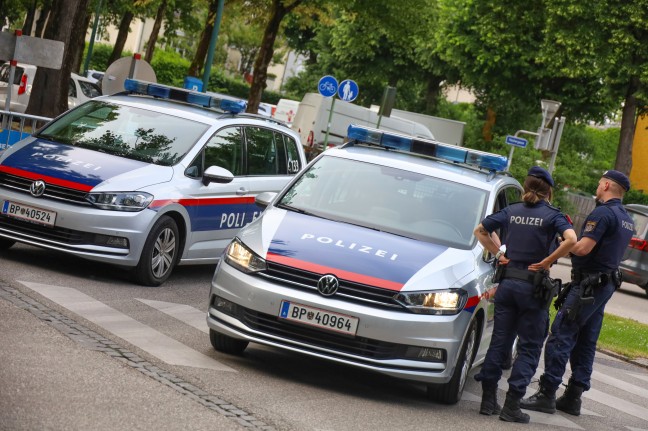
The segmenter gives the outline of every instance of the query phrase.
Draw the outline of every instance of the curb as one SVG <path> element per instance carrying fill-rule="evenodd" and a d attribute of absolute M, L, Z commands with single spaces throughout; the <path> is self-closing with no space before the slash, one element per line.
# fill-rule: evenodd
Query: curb
<path fill-rule="evenodd" d="M 611 351 L 603 349 L 598 349 L 597 347 L 597 351 L 620 360 L 627 362 L 640 367 L 648 369 L 648 358 L 641 358 L 631 359 L 627 357 Z"/>

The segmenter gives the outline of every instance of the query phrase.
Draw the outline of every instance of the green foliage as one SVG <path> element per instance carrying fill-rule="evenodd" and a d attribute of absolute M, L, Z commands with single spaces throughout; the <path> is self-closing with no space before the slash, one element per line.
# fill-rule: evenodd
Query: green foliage
<path fill-rule="evenodd" d="M 95 43 L 93 46 L 93 50 L 88 69 L 91 70 L 105 71 L 108 67 L 108 61 L 113 50 L 113 46 L 106 44 Z M 86 43 L 82 62 L 81 61 L 82 68 L 85 63 L 85 59 L 87 55 L 88 47 L 88 43 Z M 122 55 L 131 57 L 132 53 L 125 51 Z"/>
<path fill-rule="evenodd" d="M 209 80 L 208 91 L 225 94 L 247 100 L 250 90 L 250 85 L 241 78 L 228 76 L 219 71 L 215 73 L 212 73 Z M 265 90 L 263 93 L 262 98 L 262 102 L 273 104 L 277 104 L 280 99 L 286 97 L 280 93 Z"/>
<path fill-rule="evenodd" d="M 191 62 L 174 51 L 168 51 L 157 49 L 154 53 L 151 63 L 151 65 L 156 74 L 157 81 L 162 84 L 171 85 L 181 87 L 183 86 L 185 76 Z"/>

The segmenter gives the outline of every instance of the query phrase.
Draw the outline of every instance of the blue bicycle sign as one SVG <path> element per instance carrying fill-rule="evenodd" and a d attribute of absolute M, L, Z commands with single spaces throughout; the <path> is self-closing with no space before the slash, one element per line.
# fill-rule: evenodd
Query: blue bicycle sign
<path fill-rule="evenodd" d="M 318 85 L 318 90 L 321 95 L 325 97 L 330 97 L 334 96 L 337 92 L 338 88 L 338 82 L 333 76 L 327 75 L 320 78 Z"/>

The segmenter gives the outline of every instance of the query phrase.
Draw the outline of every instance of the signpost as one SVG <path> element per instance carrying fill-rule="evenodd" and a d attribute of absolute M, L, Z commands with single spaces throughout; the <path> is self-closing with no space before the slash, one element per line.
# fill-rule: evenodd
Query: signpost
<path fill-rule="evenodd" d="M 335 98 L 333 97 L 336 93 L 338 89 L 338 82 L 333 76 L 327 75 L 320 78 L 318 85 L 318 90 L 321 95 L 328 98 L 332 98 L 330 110 L 323 147 L 326 148 L 328 141 L 330 127 L 333 114 L 334 110 Z"/>

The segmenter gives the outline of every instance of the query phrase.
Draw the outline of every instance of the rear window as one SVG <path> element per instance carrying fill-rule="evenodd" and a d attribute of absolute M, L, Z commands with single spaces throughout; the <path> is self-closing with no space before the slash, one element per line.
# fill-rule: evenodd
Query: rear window
<path fill-rule="evenodd" d="M 205 124 L 152 111 L 100 101 L 90 101 L 85 104 L 67 113 L 43 129 L 38 137 L 74 146 L 86 148 L 128 158 L 166 166 L 175 165 L 188 152 L 205 133 L 209 126 Z"/>
<path fill-rule="evenodd" d="M 4 64 L 0 69 L 0 81 L 6 83 L 10 82 L 9 81 L 10 69 L 10 65 Z M 16 65 L 14 78 L 13 83 L 15 85 L 20 85 L 22 76 L 24 72 L 24 69 Z"/>
<path fill-rule="evenodd" d="M 280 201 L 279 207 L 301 211 L 325 218 L 350 223 L 407 237 L 442 244 L 461 249 L 471 249 L 474 241 L 473 231 L 483 216 L 487 199 L 487 191 L 443 179 L 422 174 L 369 163 L 331 157 L 323 157 L 304 174 L 284 195 Z"/>
<path fill-rule="evenodd" d="M 94 98 L 102 95 L 102 93 L 99 87 L 95 84 L 88 82 L 83 81 L 79 81 L 79 84 L 82 91 L 85 96 L 89 98 Z"/>
<path fill-rule="evenodd" d="M 627 210 L 628 213 L 634 221 L 634 225 L 635 229 L 634 231 L 634 235 L 641 238 L 645 238 L 647 232 L 648 224 L 648 216 L 635 212 L 631 210 Z"/>

